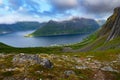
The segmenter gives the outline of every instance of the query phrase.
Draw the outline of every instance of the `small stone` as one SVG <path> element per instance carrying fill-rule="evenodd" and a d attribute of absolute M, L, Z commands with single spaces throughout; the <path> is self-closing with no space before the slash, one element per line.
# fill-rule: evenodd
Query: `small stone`
<path fill-rule="evenodd" d="M 118 72 L 118 71 L 114 69 L 110 66 L 106 66 L 102 68 L 101 69 L 101 70 L 106 71 L 117 72 Z"/>
<path fill-rule="evenodd" d="M 75 66 L 76 69 L 79 69 L 84 70 L 88 68 L 88 67 L 84 65 L 85 66 Z"/>
<path fill-rule="evenodd" d="M 69 77 L 70 75 L 74 75 L 76 73 L 74 71 L 70 70 L 66 71 L 65 70 L 64 74 Z"/>
<path fill-rule="evenodd" d="M 44 72 L 42 71 L 36 71 L 37 74 L 42 74 Z"/>

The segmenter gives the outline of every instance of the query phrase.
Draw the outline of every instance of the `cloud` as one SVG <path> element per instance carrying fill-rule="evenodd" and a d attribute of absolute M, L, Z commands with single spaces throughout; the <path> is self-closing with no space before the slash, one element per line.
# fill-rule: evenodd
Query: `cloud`
<path fill-rule="evenodd" d="M 120 6 L 120 0 L 0 0 L 0 16 L 2 16 L 2 18 L 0 18 L 0 22 L 5 22 L 5 18 L 6 20 L 6 22 L 12 22 L 23 20 L 34 20 L 43 21 L 53 19 L 58 20 L 62 20 L 63 17 L 65 19 L 74 16 L 84 17 L 91 18 L 106 18 L 110 15 L 107 14 L 111 14 L 114 8 L 118 6 Z"/>
<path fill-rule="evenodd" d="M 24 4 L 23 0 L 8 0 L 9 5 L 11 8 L 16 10 L 17 9 Z"/>
<path fill-rule="evenodd" d="M 55 9 L 63 11 L 62 10 L 72 9 L 77 7 L 78 5 L 78 0 L 50 0 L 50 2 Z"/>
<path fill-rule="evenodd" d="M 3 2 L 3 0 L 0 0 L 0 6 Z"/>
<path fill-rule="evenodd" d="M 36 2 L 38 0 L 9 0 L 9 5 L 13 11 L 18 11 L 22 12 L 22 10 L 24 14 L 26 10 L 26 13 L 33 13 L 34 12 L 35 13 L 36 11 L 37 13 L 40 8 L 40 4 Z"/>
<path fill-rule="evenodd" d="M 108 13 L 112 12 L 114 8 L 120 6 L 120 0 L 83 0 L 85 1 L 80 1 L 80 4 L 86 11 L 87 12 L 95 14 L 99 14 L 97 15 L 101 14 Z"/>
<path fill-rule="evenodd" d="M 114 8 L 120 6 L 120 0 L 111 0 L 113 1 L 109 0 L 47 0 L 51 3 L 49 4 L 52 5 L 53 9 L 52 9 L 53 11 L 51 12 L 54 12 L 53 15 L 60 14 L 60 15 L 62 14 L 66 15 L 70 14 L 69 15 L 71 14 L 71 16 L 74 16 L 75 13 L 80 13 L 79 14 L 75 16 L 79 16 L 83 17 L 86 16 L 90 17 L 91 16 L 93 18 L 102 18 L 106 17 L 105 18 L 110 15 L 111 15 L 111 12 L 112 14 Z M 73 11 L 74 13 L 70 13 Z M 82 16 L 81 14 L 82 12 Z M 110 5 L 111 4 L 113 5 Z"/>
<path fill-rule="evenodd" d="M 37 22 L 45 21 L 45 20 L 38 17 L 36 17 L 28 15 L 22 15 L 18 13 L 15 13 L 11 15 L 7 15 L 1 16 L 0 20 L 0 24 L 5 23 L 6 24 L 10 24 L 21 21 L 39 21 Z"/>

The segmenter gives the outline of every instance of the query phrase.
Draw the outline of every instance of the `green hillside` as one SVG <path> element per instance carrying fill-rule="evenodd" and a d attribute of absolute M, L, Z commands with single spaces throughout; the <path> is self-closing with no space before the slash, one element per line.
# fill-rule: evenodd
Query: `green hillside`
<path fill-rule="evenodd" d="M 99 28 L 99 26 L 95 20 L 91 19 L 79 18 L 74 18 L 76 19 L 71 19 L 73 20 L 59 22 L 53 21 L 52 20 L 47 23 L 47 24 L 37 30 L 31 34 L 27 35 L 30 36 L 48 36 L 61 35 L 76 34 L 89 33 L 93 32 Z"/>
<path fill-rule="evenodd" d="M 2 43 L 0 43 L 0 48 L 9 48 L 11 47 Z"/>

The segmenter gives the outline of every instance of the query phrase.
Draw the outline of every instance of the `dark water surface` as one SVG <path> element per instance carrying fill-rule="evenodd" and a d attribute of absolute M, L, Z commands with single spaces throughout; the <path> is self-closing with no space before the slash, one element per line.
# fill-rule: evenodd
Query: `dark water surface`
<path fill-rule="evenodd" d="M 70 44 L 74 43 L 79 42 L 88 35 L 88 34 L 70 35 L 58 36 L 44 37 L 34 37 L 30 38 L 24 37 L 25 35 L 30 33 L 34 31 L 25 31 L 23 32 L 17 32 L 9 34 L 1 35 L 0 36 L 0 42 L 2 42 L 11 46 L 16 47 L 39 47 L 48 46 L 57 45 L 66 44 Z"/>

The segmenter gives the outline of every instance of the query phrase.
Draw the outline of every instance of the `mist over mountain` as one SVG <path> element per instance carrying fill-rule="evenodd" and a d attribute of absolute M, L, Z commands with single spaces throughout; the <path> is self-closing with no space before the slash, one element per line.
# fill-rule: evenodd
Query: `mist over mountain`
<path fill-rule="evenodd" d="M 102 20 L 97 20 L 97 23 L 101 26 L 103 26 L 105 24 L 106 20 L 100 19 Z"/>

